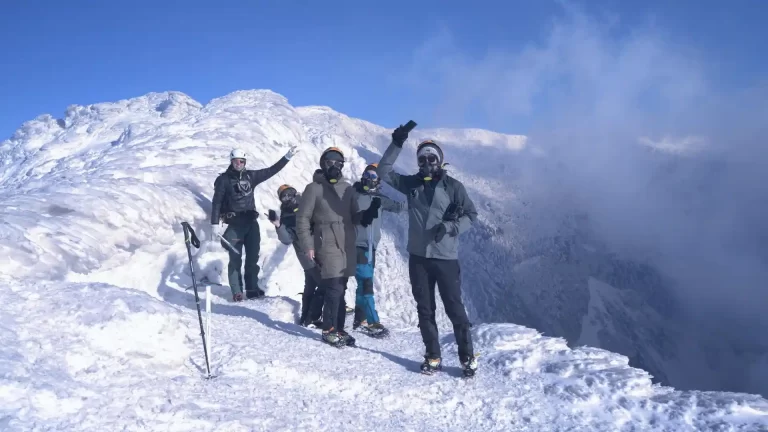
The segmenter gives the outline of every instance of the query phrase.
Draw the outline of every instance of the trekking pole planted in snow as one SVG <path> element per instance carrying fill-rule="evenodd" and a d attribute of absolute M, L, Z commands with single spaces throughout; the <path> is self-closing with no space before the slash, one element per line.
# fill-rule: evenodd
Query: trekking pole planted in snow
<path fill-rule="evenodd" d="M 200 306 L 200 301 L 194 271 L 190 243 L 196 248 L 200 248 L 200 242 L 191 226 L 186 222 L 182 222 L 181 224 L 183 228 L 185 237 L 185 244 L 187 249 L 191 274 L 192 279 L 196 305 L 198 314 L 206 364 L 207 375 L 207 379 L 211 378 L 210 366 L 209 364 L 208 351 L 206 343 L 206 337 L 205 330 L 203 326 L 202 314 Z"/>
<path fill-rule="evenodd" d="M 212 359 L 211 352 L 212 348 L 211 335 L 211 304 L 212 300 L 211 295 L 211 286 L 206 284 L 206 318 L 207 352 L 207 357 L 212 364 Z"/>

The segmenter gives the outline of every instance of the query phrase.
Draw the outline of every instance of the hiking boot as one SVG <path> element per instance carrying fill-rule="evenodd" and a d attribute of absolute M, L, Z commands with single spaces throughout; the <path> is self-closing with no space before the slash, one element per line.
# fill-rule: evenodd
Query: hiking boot
<path fill-rule="evenodd" d="M 428 375 L 432 375 L 433 373 L 442 369 L 441 358 L 433 358 L 431 359 L 424 355 L 425 359 L 421 366 L 421 373 Z"/>
<path fill-rule="evenodd" d="M 471 378 L 469 377 L 474 377 L 478 367 L 477 356 L 478 355 L 474 355 L 465 361 L 460 361 L 463 369 L 463 373 L 464 377 Z"/>
<path fill-rule="evenodd" d="M 342 337 L 339 333 L 333 330 L 328 331 L 322 331 L 322 340 L 323 342 L 335 347 L 340 348 L 346 345 L 346 339 Z"/>
<path fill-rule="evenodd" d="M 368 329 L 372 337 L 385 337 L 389 334 L 389 330 L 380 323 L 372 323 L 368 325 Z"/>
<path fill-rule="evenodd" d="M 355 346 L 356 342 L 355 338 L 350 335 L 345 331 L 341 330 L 337 333 L 344 339 L 346 347 L 347 346 Z"/>
<path fill-rule="evenodd" d="M 243 301 L 243 297 L 242 293 L 238 293 L 233 295 L 233 301 L 235 302 L 239 302 Z"/>
<path fill-rule="evenodd" d="M 318 329 L 322 328 L 323 324 L 323 321 L 319 319 L 320 320 L 313 321 L 308 324 L 307 325 L 308 328 L 313 328 Z"/>
<path fill-rule="evenodd" d="M 255 290 L 246 290 L 246 298 L 250 300 L 251 299 L 255 299 L 260 298 L 265 296 L 265 292 L 258 288 Z"/>
<path fill-rule="evenodd" d="M 378 338 L 386 337 L 390 333 L 382 324 L 378 323 L 371 323 L 369 324 L 364 321 L 358 326 L 357 330 L 366 334 L 371 337 Z"/>

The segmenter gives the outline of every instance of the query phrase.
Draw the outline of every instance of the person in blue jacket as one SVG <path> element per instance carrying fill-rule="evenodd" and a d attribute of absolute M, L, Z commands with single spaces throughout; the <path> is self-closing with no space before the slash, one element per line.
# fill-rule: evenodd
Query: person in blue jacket
<path fill-rule="evenodd" d="M 355 277 L 357 282 L 355 309 L 355 316 L 353 322 L 353 329 L 363 332 L 373 337 L 385 337 L 389 332 L 381 323 L 375 305 L 373 285 L 376 249 L 381 237 L 381 212 L 386 211 L 398 213 L 406 209 L 406 203 L 395 201 L 380 193 L 380 179 L 377 173 L 378 164 L 371 164 L 366 167 L 360 180 L 353 185 L 355 191 L 354 204 L 356 213 L 352 220 L 355 222 L 356 236 L 357 261 Z"/>

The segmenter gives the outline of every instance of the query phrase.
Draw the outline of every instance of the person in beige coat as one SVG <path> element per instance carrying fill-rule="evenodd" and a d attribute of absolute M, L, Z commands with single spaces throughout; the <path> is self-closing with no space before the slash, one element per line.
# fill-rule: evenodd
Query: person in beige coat
<path fill-rule="evenodd" d="M 320 285 L 324 292 L 322 339 L 325 343 L 338 347 L 355 344 L 354 338 L 344 331 L 346 310 L 345 295 L 346 287 L 349 277 L 354 276 L 356 264 L 356 238 L 355 225 L 352 219 L 354 210 L 353 201 L 355 195 L 350 183 L 342 179 L 342 171 L 345 161 L 343 152 L 332 146 L 323 152 L 320 159 L 320 169 L 315 172 L 312 183 L 308 184 L 302 194 L 296 221 L 296 230 L 300 246 L 320 269 L 321 281 Z"/>

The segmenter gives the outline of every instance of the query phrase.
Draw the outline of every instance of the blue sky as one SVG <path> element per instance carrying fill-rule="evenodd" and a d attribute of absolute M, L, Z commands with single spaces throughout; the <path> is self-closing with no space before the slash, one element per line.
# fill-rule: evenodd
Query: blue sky
<path fill-rule="evenodd" d="M 440 53 L 482 63 L 488 50 L 513 56 L 529 44 L 546 41 L 554 19 L 565 14 L 561 1 L 483 1 L 479 2 L 426 0 L 417 2 L 305 1 L 133 1 L 129 2 L 43 1 L 7 1 L 0 4 L 0 64 L 0 140 L 10 136 L 21 123 L 45 112 L 60 117 L 69 104 L 86 104 L 135 97 L 152 91 L 181 90 L 202 103 L 238 89 L 268 88 L 286 96 L 293 105 L 326 104 L 341 112 L 390 127 L 412 118 L 425 126 L 490 128 L 511 133 L 526 133 L 537 116 L 551 114 L 551 99 L 530 94 L 530 109 L 502 110 L 503 115 L 493 119 L 487 110 L 472 108 L 472 101 L 461 114 L 442 115 L 451 100 L 439 96 L 447 90 L 410 80 L 415 75 L 441 74 L 438 80 L 447 86 L 461 86 L 461 80 L 448 77 L 450 64 L 420 53 L 436 39 L 449 34 L 451 44 Z M 594 18 L 619 18 L 606 37 L 626 38 L 639 26 L 649 26 L 683 49 L 692 51 L 693 58 L 702 59 L 708 78 L 722 88 L 743 87 L 765 80 L 767 68 L 764 52 L 768 36 L 768 5 L 762 0 L 743 0 L 735 2 L 684 0 L 635 2 L 592 0 L 586 3 L 572 2 Z M 479 91 L 469 99 L 483 97 Z M 496 78 L 510 72 L 505 68 Z"/>

